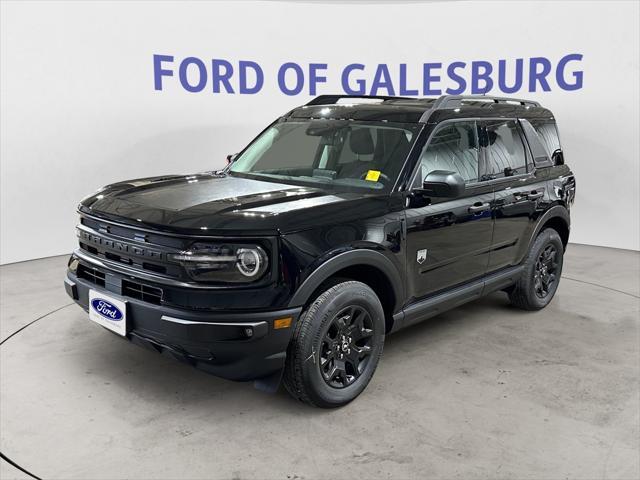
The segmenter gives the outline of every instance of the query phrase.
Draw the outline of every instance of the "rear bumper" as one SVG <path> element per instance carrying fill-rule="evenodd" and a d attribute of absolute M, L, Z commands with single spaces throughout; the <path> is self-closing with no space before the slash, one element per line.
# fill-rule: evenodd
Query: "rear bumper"
<path fill-rule="evenodd" d="M 260 379 L 276 373 L 284 367 L 287 347 L 301 308 L 272 311 L 239 313 L 202 311 L 171 308 L 121 296 L 111 285 L 107 288 L 94 285 L 68 271 L 65 280 L 65 288 L 70 297 L 87 312 L 90 290 L 103 291 L 109 295 L 118 297 L 126 302 L 127 328 L 126 338 L 136 344 L 186 363 L 217 376 L 231 380 L 244 381 Z M 292 317 L 290 328 L 274 329 L 274 320 Z"/>

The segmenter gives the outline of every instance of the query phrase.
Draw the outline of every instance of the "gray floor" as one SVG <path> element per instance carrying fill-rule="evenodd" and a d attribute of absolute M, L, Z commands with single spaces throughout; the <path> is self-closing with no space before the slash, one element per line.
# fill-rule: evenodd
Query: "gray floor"
<path fill-rule="evenodd" d="M 640 478 L 639 440 L 640 314 L 640 253 L 571 244 L 566 257 L 565 270 L 558 294 L 550 306 L 542 312 L 526 313 L 509 308 L 505 295 L 497 294 L 445 314 L 388 338 L 381 364 L 368 389 L 357 401 L 337 411 L 316 410 L 292 401 L 283 391 L 275 395 L 262 394 L 247 384 L 237 384 L 212 377 L 126 343 L 86 320 L 84 312 L 70 303 L 61 286 L 67 258 L 59 257 L 1 267 L 1 339 L 43 315 L 0 347 L 0 439 L 2 452 L 22 467 L 43 478 L 327 478 Z M 30 478 L 0 460 L 0 478 Z"/>

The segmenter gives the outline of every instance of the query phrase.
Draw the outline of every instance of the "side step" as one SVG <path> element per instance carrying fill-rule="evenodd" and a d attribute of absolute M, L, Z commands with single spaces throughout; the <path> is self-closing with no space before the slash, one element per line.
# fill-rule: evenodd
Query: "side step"
<path fill-rule="evenodd" d="M 395 324 L 394 331 L 398 330 L 422 321 L 456 307 L 512 285 L 519 279 L 524 267 L 520 265 L 487 276 L 468 284 L 447 291 L 413 303 L 404 308 L 402 312 L 394 317 Z"/>

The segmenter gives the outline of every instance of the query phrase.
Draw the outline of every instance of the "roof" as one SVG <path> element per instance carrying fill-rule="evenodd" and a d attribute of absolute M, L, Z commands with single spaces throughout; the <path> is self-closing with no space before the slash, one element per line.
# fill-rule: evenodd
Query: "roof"
<path fill-rule="evenodd" d="M 533 101 L 503 97 L 444 95 L 438 98 L 422 98 L 336 95 L 322 95 L 314 99 L 307 104 L 291 111 L 286 116 L 290 118 L 318 119 L 322 118 L 345 119 L 368 121 L 382 121 L 404 123 L 436 123 L 453 118 L 519 118 L 534 119 L 538 118 L 553 119 L 552 112 Z"/>

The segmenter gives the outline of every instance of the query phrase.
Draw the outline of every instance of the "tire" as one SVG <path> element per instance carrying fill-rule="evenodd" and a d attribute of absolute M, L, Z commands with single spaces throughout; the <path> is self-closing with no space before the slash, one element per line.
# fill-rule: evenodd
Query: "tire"
<path fill-rule="evenodd" d="M 374 373 L 383 349 L 385 334 L 384 312 L 379 299 L 373 290 L 365 284 L 357 281 L 344 281 L 327 288 L 303 311 L 297 323 L 288 348 L 283 381 L 286 389 L 293 397 L 311 405 L 324 408 L 332 408 L 344 405 L 356 398 L 367 386 Z"/>
<path fill-rule="evenodd" d="M 521 277 L 509 292 L 509 297 L 512 304 L 517 307 L 526 310 L 540 310 L 550 303 L 556 292 L 560 281 L 562 271 L 564 247 L 559 234 L 553 228 L 547 228 L 539 234 L 533 244 L 524 264 L 524 270 Z"/>

